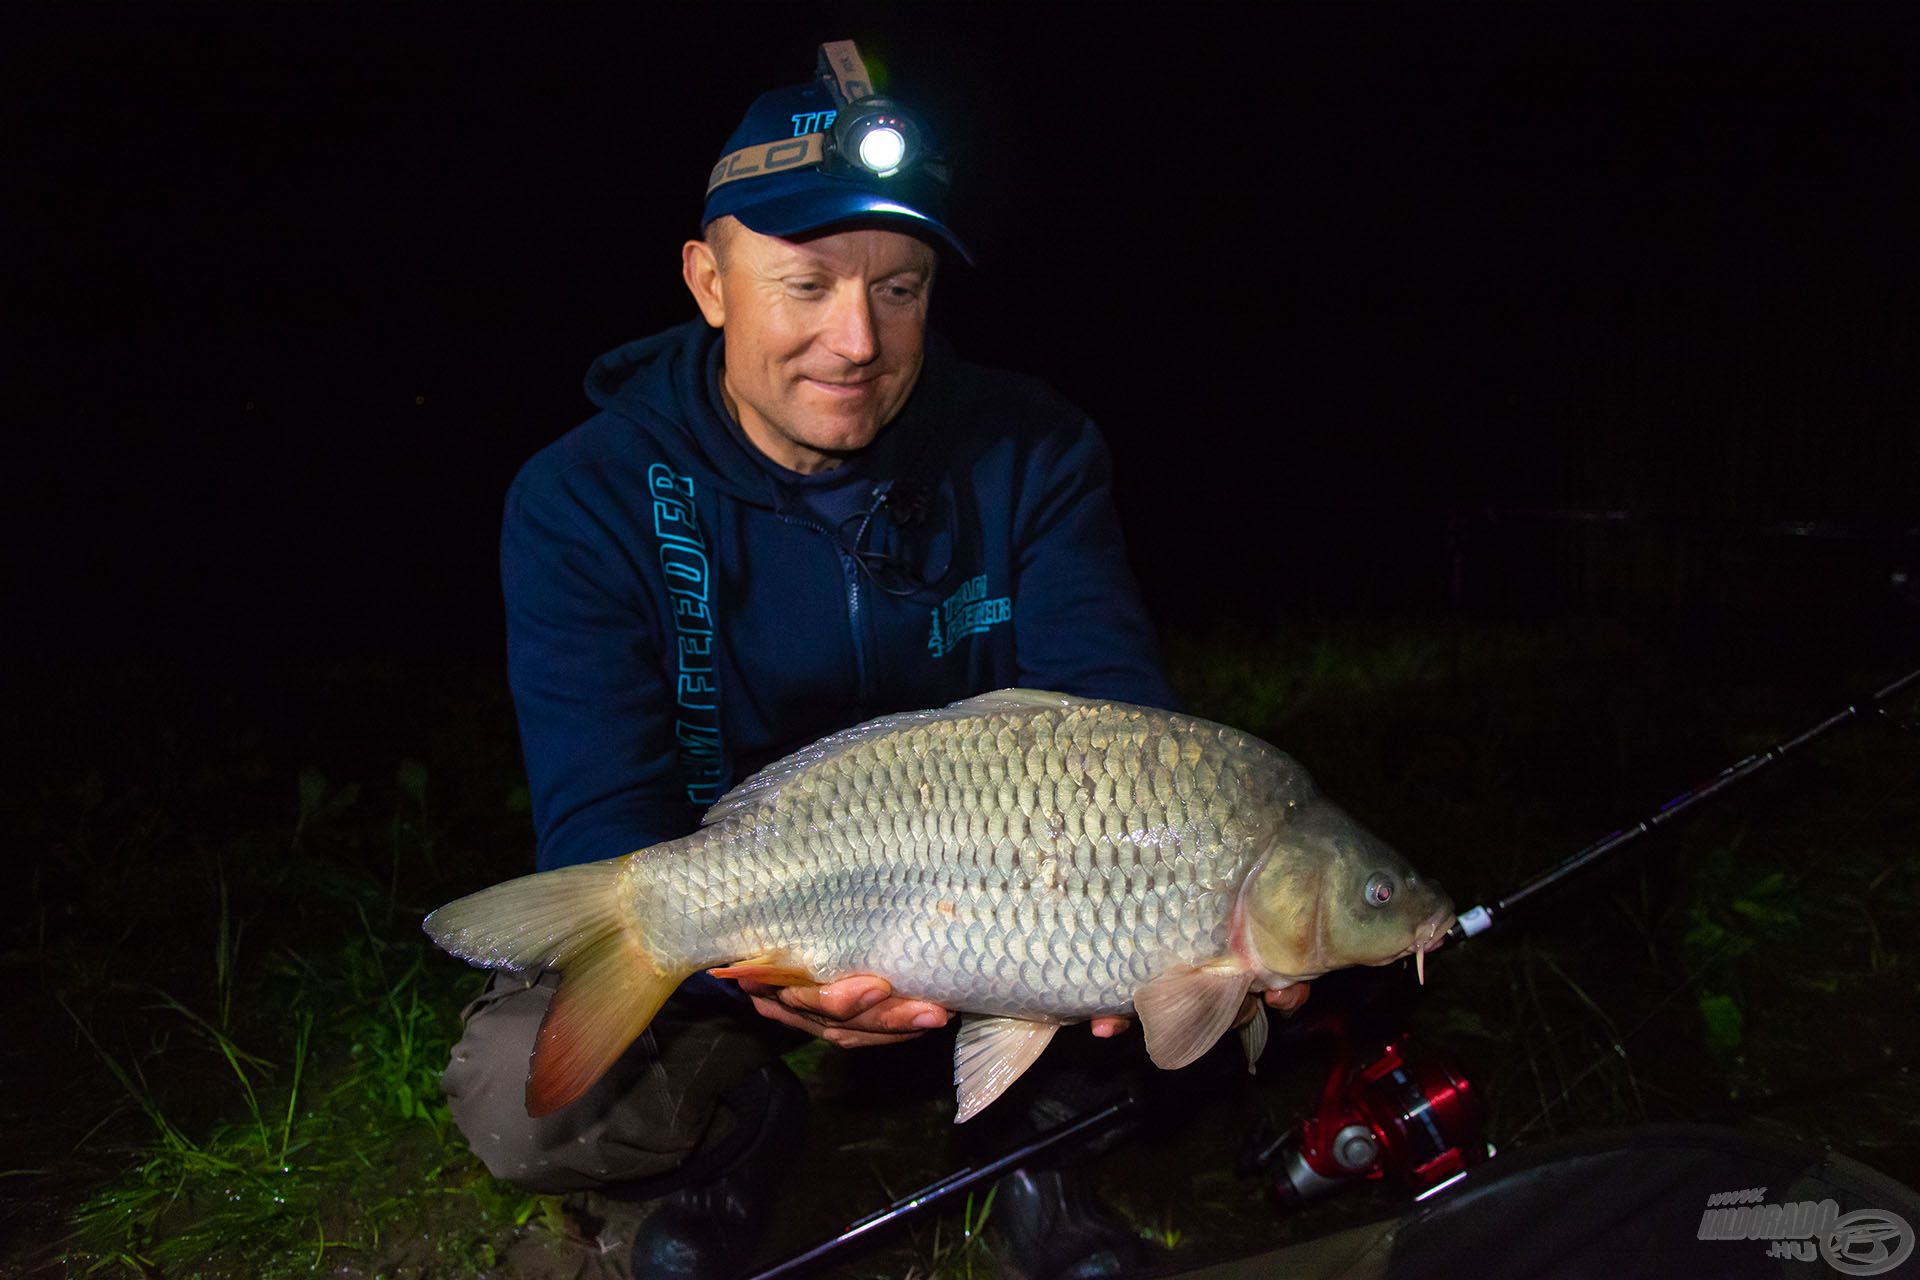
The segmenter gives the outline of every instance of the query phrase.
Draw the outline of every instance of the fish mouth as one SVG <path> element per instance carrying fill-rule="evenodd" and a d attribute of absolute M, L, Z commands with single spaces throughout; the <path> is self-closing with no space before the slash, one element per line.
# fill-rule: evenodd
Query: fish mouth
<path fill-rule="evenodd" d="M 1444 944 L 1447 934 L 1455 920 L 1455 913 L 1450 906 L 1441 906 L 1415 929 L 1414 942 L 1409 952 L 1414 956 L 1417 979 L 1420 985 L 1424 985 L 1424 958 L 1426 953 Z"/>

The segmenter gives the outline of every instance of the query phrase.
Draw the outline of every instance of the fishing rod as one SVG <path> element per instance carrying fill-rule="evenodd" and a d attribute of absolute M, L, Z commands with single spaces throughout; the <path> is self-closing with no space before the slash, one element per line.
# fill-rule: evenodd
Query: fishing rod
<path fill-rule="evenodd" d="M 1572 855 L 1489 906 L 1478 905 L 1460 913 L 1446 939 L 1457 944 L 1487 931 L 1507 918 L 1529 901 L 1678 816 L 1698 803 L 1778 762 L 1786 755 L 1869 713 L 1887 718 L 1887 703 L 1920 678 L 1920 669 L 1915 669 L 1864 698 L 1830 715 L 1800 733 L 1732 764 L 1712 777 L 1664 802 L 1652 813 L 1631 826 L 1619 829 Z"/>
<path fill-rule="evenodd" d="M 967 1166 L 906 1195 L 853 1223 L 834 1237 L 753 1275 L 749 1280 L 768 1280 L 800 1274 L 878 1231 L 1033 1160 L 1037 1156 L 1092 1131 L 1100 1130 L 1138 1109 L 1139 1100 L 1130 1093 L 1060 1125 L 982 1165 Z"/>

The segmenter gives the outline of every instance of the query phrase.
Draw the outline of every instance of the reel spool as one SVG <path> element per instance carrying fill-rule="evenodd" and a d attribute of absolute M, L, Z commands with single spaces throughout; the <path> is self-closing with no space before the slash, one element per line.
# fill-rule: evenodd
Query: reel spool
<path fill-rule="evenodd" d="M 1370 1061 L 1357 1064 L 1342 1028 L 1342 1052 L 1330 1073 L 1316 1111 L 1259 1156 L 1260 1167 L 1274 1166 L 1274 1194 L 1282 1209 L 1296 1209 L 1359 1181 L 1380 1181 L 1417 1198 L 1435 1191 L 1493 1153 L 1485 1139 L 1486 1109 L 1480 1094 L 1457 1057 L 1403 1034 L 1386 1043 Z"/>

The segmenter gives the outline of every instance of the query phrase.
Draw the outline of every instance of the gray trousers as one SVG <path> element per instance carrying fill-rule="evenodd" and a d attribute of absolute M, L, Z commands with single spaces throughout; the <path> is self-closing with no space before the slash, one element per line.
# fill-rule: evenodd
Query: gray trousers
<path fill-rule="evenodd" d="M 761 1020 L 717 996 L 683 992 L 670 999 L 645 1033 L 583 1097 L 557 1112 L 534 1120 L 526 1114 L 524 1091 L 537 1032 L 559 979 L 550 973 L 533 982 L 523 975 L 496 973 L 486 991 L 463 1011 L 464 1029 L 441 1080 L 453 1118 L 473 1150 L 495 1176 L 535 1191 L 554 1193 L 629 1184 L 628 1191 L 639 1199 L 696 1178 L 742 1137 L 723 1098 L 730 1085 L 778 1056 L 778 1038 L 751 1025 Z"/>

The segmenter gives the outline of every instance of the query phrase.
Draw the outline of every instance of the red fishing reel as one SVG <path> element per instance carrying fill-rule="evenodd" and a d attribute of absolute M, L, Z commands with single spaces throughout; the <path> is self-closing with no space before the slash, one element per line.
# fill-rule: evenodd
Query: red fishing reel
<path fill-rule="evenodd" d="M 1383 1182 L 1416 1198 L 1440 1187 L 1492 1153 L 1485 1139 L 1486 1110 L 1479 1092 L 1456 1057 L 1404 1034 L 1397 1035 L 1364 1061 L 1358 1059 L 1342 1025 L 1333 1028 L 1341 1046 L 1315 1112 L 1264 1152 L 1259 1164 L 1274 1167 L 1274 1193 L 1282 1208 L 1293 1209 L 1361 1181 Z"/>

